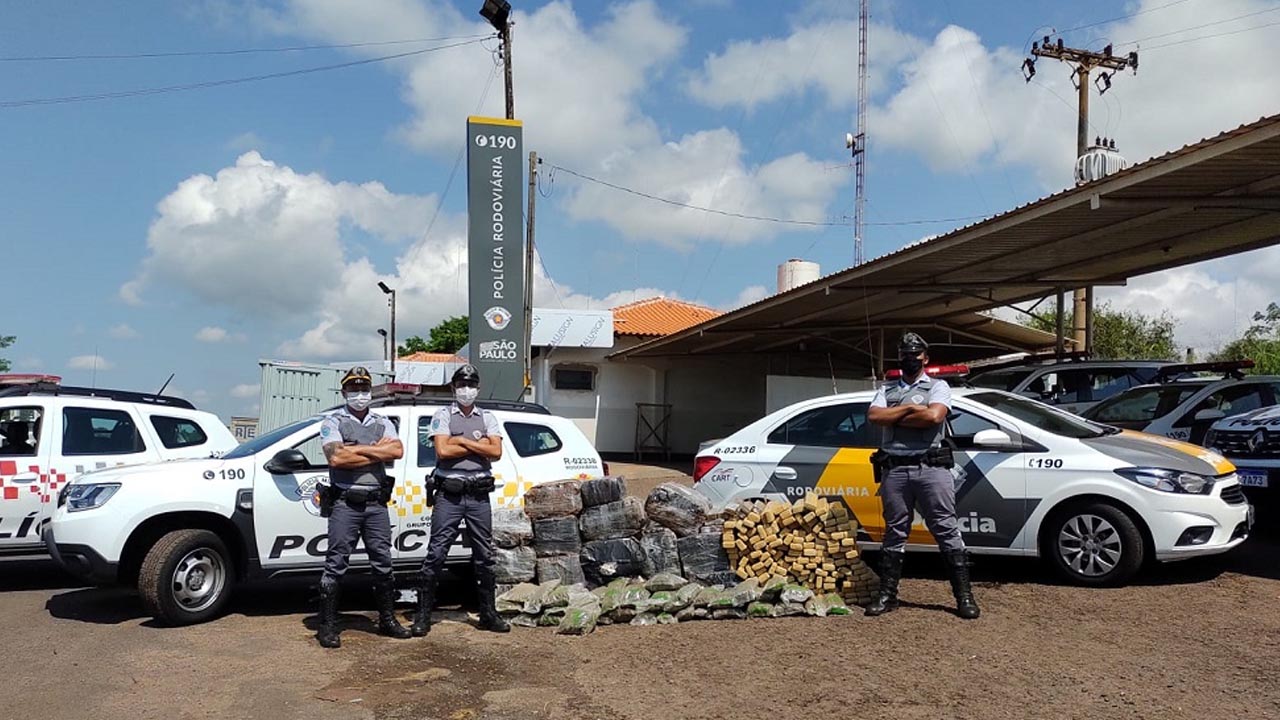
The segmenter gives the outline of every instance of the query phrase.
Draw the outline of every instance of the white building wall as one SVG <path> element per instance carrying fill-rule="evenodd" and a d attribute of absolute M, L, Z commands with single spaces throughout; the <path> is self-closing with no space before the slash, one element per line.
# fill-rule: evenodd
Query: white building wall
<path fill-rule="evenodd" d="M 768 375 L 766 379 L 766 396 L 763 414 L 768 414 L 797 402 L 833 394 L 875 389 L 875 381 L 837 378 L 834 383 L 830 377 L 805 377 Z"/>

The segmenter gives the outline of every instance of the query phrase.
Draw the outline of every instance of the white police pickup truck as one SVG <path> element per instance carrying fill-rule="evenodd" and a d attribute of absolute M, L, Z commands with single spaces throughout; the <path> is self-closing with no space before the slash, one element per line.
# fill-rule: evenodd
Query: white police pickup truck
<path fill-rule="evenodd" d="M 158 463 L 88 473 L 66 487 L 57 498 L 58 507 L 43 539 L 52 555 L 69 571 L 100 585 L 136 585 L 148 613 L 170 624 L 190 624 L 209 620 L 221 614 L 237 581 L 320 571 L 326 547 L 326 521 L 320 517 L 316 485 L 328 475 L 318 440 L 322 416 L 314 416 L 263 434 L 219 458 Z M 504 432 L 504 454 L 493 466 L 497 485 L 491 497 L 497 507 L 521 506 L 525 492 L 535 484 L 556 480 L 602 476 L 606 470 L 596 450 L 572 421 L 552 415 L 536 404 L 479 401 L 479 405 L 495 412 Z M 442 400 L 422 398 L 375 400 L 374 410 L 389 417 L 398 429 L 406 454 L 387 467 L 396 484 L 389 508 L 394 540 L 393 559 L 398 570 L 416 570 L 426 553 L 430 512 L 424 501 L 424 482 L 436 462 L 428 427 Z M 451 554 L 453 560 L 469 558 L 469 551 L 457 544 Z M 352 567 L 368 566 L 356 557 Z"/>

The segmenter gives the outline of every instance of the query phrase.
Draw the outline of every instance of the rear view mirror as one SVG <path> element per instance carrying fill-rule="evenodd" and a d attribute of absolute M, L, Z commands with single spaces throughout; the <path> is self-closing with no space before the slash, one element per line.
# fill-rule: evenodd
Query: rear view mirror
<path fill-rule="evenodd" d="M 996 429 L 986 429 L 980 431 L 973 436 L 973 445 L 978 448 L 995 449 L 1007 449 L 1013 446 L 1012 438 L 1006 432 Z"/>
<path fill-rule="evenodd" d="M 297 449 L 286 449 L 278 452 L 264 465 L 264 469 L 271 474 L 284 475 L 306 470 L 310 465 L 305 455 Z"/>

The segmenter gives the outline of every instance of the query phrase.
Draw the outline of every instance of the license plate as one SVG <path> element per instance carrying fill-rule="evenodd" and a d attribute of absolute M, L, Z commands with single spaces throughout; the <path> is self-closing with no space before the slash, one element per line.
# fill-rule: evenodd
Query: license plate
<path fill-rule="evenodd" d="M 1255 470 L 1237 469 L 1237 475 L 1240 485 L 1249 487 L 1268 488 L 1269 484 L 1268 472 L 1265 470 Z"/>

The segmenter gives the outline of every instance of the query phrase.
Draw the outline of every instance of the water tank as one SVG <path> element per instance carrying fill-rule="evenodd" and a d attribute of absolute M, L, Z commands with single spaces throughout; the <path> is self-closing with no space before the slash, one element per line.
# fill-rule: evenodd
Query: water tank
<path fill-rule="evenodd" d="M 796 259 L 790 259 L 778 266 L 777 281 L 777 290 L 779 294 L 800 286 L 820 279 L 820 267 L 817 263 Z"/>
<path fill-rule="evenodd" d="M 1076 160 L 1074 173 L 1076 186 L 1081 186 L 1119 172 L 1128 166 L 1127 161 L 1116 150 L 1113 143 L 1109 145 L 1103 143 L 1091 146 Z"/>

